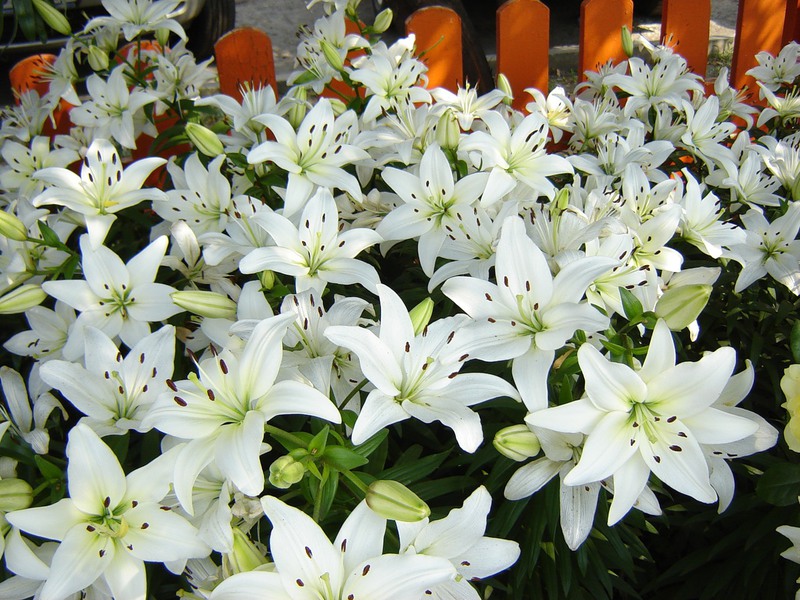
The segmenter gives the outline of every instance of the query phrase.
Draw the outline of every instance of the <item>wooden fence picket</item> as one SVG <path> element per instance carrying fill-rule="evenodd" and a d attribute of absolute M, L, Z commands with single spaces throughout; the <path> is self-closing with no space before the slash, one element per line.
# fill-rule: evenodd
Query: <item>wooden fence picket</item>
<path fill-rule="evenodd" d="M 415 34 L 417 52 L 423 54 L 421 58 L 428 66 L 428 88 L 443 87 L 455 92 L 458 84 L 463 84 L 463 69 L 461 23 L 458 14 L 451 9 L 437 6 L 429 6 L 416 11 L 406 19 L 406 34 Z"/>
<path fill-rule="evenodd" d="M 758 89 L 753 78 L 746 75 L 746 71 L 758 64 L 754 56 L 761 51 L 767 51 L 776 56 L 781 48 L 786 12 L 787 0 L 739 0 L 739 7 L 733 56 L 731 67 L 731 86 L 741 89 L 746 86 L 750 91 L 754 101 L 758 96 Z"/>
<path fill-rule="evenodd" d="M 662 10 L 661 43 L 672 47 L 674 51 L 684 57 L 691 71 L 705 77 L 708 63 L 709 33 L 709 27 L 711 16 L 711 0 L 664 0 Z"/>
<path fill-rule="evenodd" d="M 610 59 L 615 63 L 621 62 L 627 58 L 622 45 L 621 28 L 625 26 L 632 32 L 633 0 L 584 0 L 581 5 L 578 70 L 581 81 L 585 78 L 584 72 L 588 70 L 596 70 Z"/>
<path fill-rule="evenodd" d="M 255 88 L 270 85 L 277 90 L 272 43 L 268 35 L 257 28 L 237 28 L 223 35 L 215 44 L 214 51 L 219 77 L 220 91 L 241 102 L 242 96 L 239 90 L 240 85 L 250 85 Z"/>
<path fill-rule="evenodd" d="M 538 0 L 508 0 L 497 11 L 496 34 L 497 60 L 497 72 L 505 75 L 510 83 L 514 96 L 513 106 L 521 111 L 531 99 L 530 95 L 524 93 L 524 89 L 532 87 L 546 92 L 548 88 L 549 68 L 549 27 L 550 12 L 548 7 Z"/>

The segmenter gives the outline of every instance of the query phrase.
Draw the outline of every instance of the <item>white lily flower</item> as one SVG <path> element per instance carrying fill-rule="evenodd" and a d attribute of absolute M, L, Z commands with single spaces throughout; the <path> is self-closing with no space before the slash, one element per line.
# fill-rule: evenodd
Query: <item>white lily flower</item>
<path fill-rule="evenodd" d="M 115 455 L 89 427 L 79 424 L 70 431 L 66 452 L 68 460 L 67 481 L 70 497 L 49 506 L 26 509 L 9 513 L 5 516 L 11 524 L 29 534 L 62 542 L 53 556 L 49 574 L 39 596 L 43 600 L 60 600 L 92 584 L 102 576 L 117 600 L 142 598 L 146 593 L 144 562 L 168 562 L 206 556 L 210 549 L 198 539 L 196 529 L 183 518 L 159 503 L 168 491 L 172 456 L 164 455 L 126 477 Z"/>
<path fill-rule="evenodd" d="M 90 129 L 93 138 L 115 139 L 123 148 L 136 149 L 136 139 L 139 133 L 145 132 L 155 137 L 157 133 L 154 126 L 145 120 L 142 110 L 145 105 L 158 101 L 158 97 L 150 91 L 137 88 L 130 92 L 124 72 L 127 65 L 121 65 L 113 70 L 106 80 L 96 74 L 88 76 L 86 83 L 90 98 L 78 106 L 73 107 L 70 112 L 70 118 L 74 124 Z"/>
<path fill-rule="evenodd" d="M 686 117 L 686 130 L 680 140 L 682 146 L 699 157 L 712 171 L 717 166 L 729 172 L 736 167 L 731 150 L 723 144 L 736 130 L 736 125 L 730 122 L 719 122 L 719 100 L 713 95 L 705 99 L 700 107 L 696 110 L 688 101 L 684 100 L 681 105 Z"/>
<path fill-rule="evenodd" d="M 116 219 L 115 213 L 150 199 L 160 199 L 165 194 L 157 189 L 141 189 L 147 177 L 157 168 L 166 162 L 163 158 L 152 157 L 137 161 L 124 170 L 117 149 L 108 140 L 96 139 L 88 149 L 79 176 L 64 167 L 48 167 L 35 172 L 35 178 L 50 185 L 32 201 L 34 206 L 56 205 L 63 206 L 83 215 L 92 245 L 95 249 L 102 244 L 112 224 Z"/>
<path fill-rule="evenodd" d="M 354 70 L 349 74 L 351 80 L 361 83 L 365 86 L 369 100 L 362 116 L 364 122 L 373 122 L 384 112 L 397 111 L 411 105 L 431 102 L 431 93 L 421 86 L 424 82 L 424 74 L 427 70 L 426 65 L 413 56 L 414 48 L 414 35 L 399 40 L 387 48 L 384 42 L 379 42 L 372 46 L 371 53 L 353 61 Z"/>
<path fill-rule="evenodd" d="M 475 119 L 482 120 L 485 115 L 492 111 L 506 97 L 505 93 L 498 89 L 494 89 L 479 97 L 476 89 L 469 86 L 463 87 L 459 85 L 456 94 L 444 88 L 436 88 L 430 93 L 436 101 L 437 108 L 449 110 L 455 115 L 461 130 L 466 132 L 471 130 Z"/>
<path fill-rule="evenodd" d="M 723 247 L 730 248 L 738 244 L 744 243 L 746 236 L 745 232 L 734 224 L 721 220 L 722 212 L 719 199 L 712 193 L 708 193 L 704 196 L 699 184 L 688 170 L 683 170 L 686 180 L 685 193 L 680 201 L 683 211 L 680 228 L 684 239 L 705 253 L 713 258 L 719 258 L 723 253 Z"/>
<path fill-rule="evenodd" d="M 586 381 L 586 395 L 579 400 L 530 414 L 525 421 L 532 425 L 566 433 L 585 433 L 587 437 L 579 462 L 563 480 L 568 485 L 580 485 L 602 480 L 613 475 L 615 493 L 608 519 L 613 522 L 625 515 L 644 489 L 651 471 L 667 485 L 702 502 L 711 503 L 718 497 L 710 482 L 709 470 L 700 444 L 728 443 L 742 439 L 754 433 L 759 427 L 750 420 L 712 407 L 730 378 L 735 362 L 735 353 L 732 348 L 723 347 L 695 362 L 676 364 L 675 351 L 671 335 L 664 321 L 658 320 L 645 361 L 638 371 L 620 363 L 612 363 L 590 344 L 583 344 L 578 352 L 578 361 Z"/>
<path fill-rule="evenodd" d="M 785 214 L 769 223 L 760 210 L 752 209 L 741 217 L 746 236 L 744 243 L 733 245 L 731 249 L 731 257 L 744 266 L 734 288 L 736 292 L 740 292 L 748 287 L 754 282 L 768 274 L 785 286 L 795 295 L 800 295 L 800 240 L 796 240 L 800 225 L 800 202 L 791 202 Z"/>
<path fill-rule="evenodd" d="M 308 202 L 300 217 L 301 227 L 297 227 L 285 217 L 270 211 L 262 211 L 252 219 L 268 232 L 275 242 L 274 246 L 255 249 L 241 260 L 239 267 L 243 273 L 256 273 L 267 270 L 294 276 L 297 292 L 313 288 L 324 290 L 327 283 L 351 284 L 359 283 L 374 293 L 379 280 L 378 272 L 372 266 L 355 258 L 361 251 L 382 240 L 381 236 L 371 229 L 361 228 L 339 232 L 338 212 L 330 190 L 322 187 Z"/>
<path fill-rule="evenodd" d="M 18 372 L 6 366 L 1 366 L 0 371 L 0 385 L 4 394 L 7 408 L 0 406 L 0 413 L 10 425 L 11 433 L 21 438 L 38 454 L 42 455 L 48 453 L 50 437 L 45 425 L 49 417 L 54 410 L 59 410 L 63 419 L 67 419 L 68 415 L 58 400 L 51 394 L 47 392 L 38 394 L 31 403 L 28 398 L 29 393 L 21 376 Z"/>
<path fill-rule="evenodd" d="M 185 41 L 186 34 L 181 25 L 169 16 L 178 11 L 181 4 L 180 0 L 102 0 L 103 5 L 109 16 L 96 17 L 87 23 L 85 30 L 90 31 L 100 28 L 112 28 L 121 27 L 124 36 L 127 41 L 131 41 L 143 33 L 150 32 L 155 32 L 162 29 L 168 30 Z"/>
<path fill-rule="evenodd" d="M 217 355 L 197 363 L 200 375 L 190 374 L 189 379 L 175 382 L 166 381 L 170 389 L 160 395 L 143 421 L 144 428 L 153 427 L 183 440 L 192 440 L 178 452 L 175 471 L 175 492 L 181 504 L 189 513 L 193 514 L 191 491 L 198 474 L 205 466 L 214 461 L 221 472 L 246 494 L 256 496 L 264 489 L 265 477 L 259 461 L 264 433 L 264 424 L 279 414 L 305 414 L 338 423 L 341 419 L 339 412 L 326 396 L 309 386 L 293 380 L 276 381 L 283 353 L 281 340 L 294 316 L 286 314 L 266 319 L 256 326 L 243 350 L 238 354 L 227 348 Z"/>
<path fill-rule="evenodd" d="M 343 600 L 348 598 L 408 600 L 417 600 L 436 585 L 452 579 L 457 575 L 449 560 L 434 556 L 382 554 L 386 520 L 373 513 L 363 501 L 350 513 L 333 543 L 309 516 L 273 497 L 265 496 L 262 500 L 264 511 L 273 525 L 269 543 L 275 571 L 258 570 L 237 574 L 223 581 L 211 594 L 210 600 L 234 600 L 238 598 L 250 598 L 254 600 Z"/>
<path fill-rule="evenodd" d="M 36 136 L 27 146 L 12 140 L 7 140 L 3 143 L 1 152 L 6 166 L 0 174 L 0 186 L 9 191 L 17 191 L 23 198 L 32 199 L 44 190 L 44 182 L 39 178 L 33 176 L 36 172 L 46 168 L 57 167 L 65 168 L 80 158 L 77 152 L 69 148 L 51 148 L 50 138 L 45 136 Z"/>
<path fill-rule="evenodd" d="M 462 507 L 451 510 L 446 517 L 432 522 L 428 518 L 415 522 L 396 522 L 400 541 L 400 555 L 408 554 L 439 557 L 449 560 L 460 576 L 454 580 L 444 582 L 432 587 L 425 597 L 435 600 L 445 600 L 457 598 L 461 600 L 479 600 L 480 596 L 469 582 L 492 576 L 512 566 L 519 557 L 520 550 L 518 542 L 484 536 L 492 499 L 485 487 L 480 486 L 465 500 Z"/>
<path fill-rule="evenodd" d="M 276 141 L 266 141 L 251 149 L 247 158 L 250 165 L 270 161 L 288 173 L 288 182 L 283 213 L 286 218 L 300 211 L 317 186 L 335 187 L 345 191 L 358 200 L 362 196 L 362 191 L 357 179 L 345 171 L 344 167 L 369 157 L 366 151 L 349 143 L 351 132 L 356 126 L 356 115 L 350 110 L 336 119 L 329 100 L 322 98 L 307 114 L 296 132 L 289 122 L 280 116 L 269 114 L 259 116 L 255 119 L 265 125 L 274 135 Z"/>
<path fill-rule="evenodd" d="M 82 420 L 100 435 L 121 435 L 130 430 L 148 431 L 142 427 L 141 421 L 155 399 L 163 390 L 163 381 L 172 377 L 175 351 L 175 328 L 167 324 L 158 331 L 143 338 L 123 357 L 116 344 L 103 332 L 93 327 L 87 327 L 85 334 L 85 367 L 75 362 L 52 360 L 41 366 L 40 375 L 45 382 L 62 393 L 77 409 L 87 416 Z"/>
<path fill-rule="evenodd" d="M 387 214 L 375 230 L 385 240 L 405 240 L 419 237 L 418 249 L 422 270 L 430 277 L 434 273 L 436 259 L 449 232 L 459 227 L 458 213 L 471 211 L 472 206 L 486 189 L 488 177 L 487 173 L 473 173 L 454 182 L 453 174 L 445 154 L 437 144 L 431 144 L 425 151 L 419 166 L 419 176 L 406 171 L 389 167 L 382 172 L 383 179 L 398 195 L 405 202 Z"/>
<path fill-rule="evenodd" d="M 21 356 L 29 356 L 39 361 L 43 361 L 61 357 L 61 350 L 68 339 L 69 330 L 76 319 L 75 311 L 64 302 L 57 301 L 53 310 L 40 306 L 33 307 L 25 312 L 25 316 L 31 329 L 15 334 L 2 345 L 8 351 Z"/>
<path fill-rule="evenodd" d="M 482 119 L 488 127 L 489 133 L 481 131 L 470 134 L 461 144 L 460 149 L 469 152 L 476 151 L 480 152 L 490 173 L 481 202 L 484 207 L 492 205 L 511 192 L 519 185 L 536 195 L 544 195 L 551 198 L 555 192 L 555 186 L 546 178 L 553 175 L 570 173 L 574 170 L 565 158 L 547 153 L 546 146 L 549 128 L 549 124 L 541 114 L 533 113 L 524 118 L 512 131 L 508 123 L 498 112 L 487 112 Z"/>
<path fill-rule="evenodd" d="M 79 311 L 78 318 L 63 349 L 64 358 L 73 360 L 82 355 L 84 348 L 84 331 L 86 326 L 97 327 L 112 339 L 118 335 L 127 346 L 132 347 L 150 333 L 149 322 L 164 320 L 182 311 L 171 300 L 170 294 L 175 291 L 172 287 L 154 282 L 157 271 L 166 251 L 167 239 L 164 235 L 158 238 L 125 264 L 118 255 L 104 246 L 92 248 L 87 235 L 82 235 L 80 241 L 84 280 L 61 280 L 45 282 L 42 287 L 45 292 Z"/>
<path fill-rule="evenodd" d="M 220 171 L 226 159 L 225 155 L 214 158 L 205 169 L 197 153 L 193 153 L 185 162 L 183 169 L 171 162 L 167 168 L 173 181 L 174 188 L 154 199 L 153 210 L 164 219 L 171 222 L 182 220 L 186 222 L 197 235 L 210 231 L 221 232 L 227 225 L 232 208 L 231 185 L 227 178 Z"/>
<path fill-rule="evenodd" d="M 474 278 L 456 277 L 446 281 L 442 291 L 479 324 L 470 328 L 476 341 L 472 355 L 480 359 L 493 361 L 513 359 L 512 374 L 517 388 L 529 411 L 540 410 L 547 405 L 547 377 L 556 353 L 577 330 L 600 331 L 608 325 L 608 318 L 586 302 L 581 302 L 587 288 L 594 280 L 617 264 L 615 259 L 600 256 L 577 259 L 566 266 L 554 277 L 542 252 L 526 234 L 524 222 L 519 217 L 508 217 L 504 222 L 497 250 L 495 271 L 498 284 Z"/>
<path fill-rule="evenodd" d="M 364 376 L 376 387 L 368 395 L 355 423 L 351 437 L 353 444 L 360 445 L 384 427 L 414 417 L 426 423 L 438 421 L 453 430 L 460 447 L 467 452 L 474 452 L 483 440 L 480 417 L 469 407 L 493 398 L 504 396 L 517 399 L 518 395 L 512 386 L 497 376 L 483 373 L 458 373 L 470 354 L 465 348 L 471 343 L 465 330 L 460 329 L 467 318 L 463 315 L 439 320 L 430 324 L 420 335 L 416 335 L 407 309 L 394 291 L 383 285 L 378 285 L 381 308 L 381 325 L 379 335 L 360 327 L 331 326 L 324 333 L 333 342 L 352 351 L 358 356 Z"/>
<path fill-rule="evenodd" d="M 794 41 L 783 47 L 776 57 L 765 51 L 760 52 L 755 56 L 759 66 L 749 69 L 746 74 L 756 78 L 767 90 L 776 91 L 783 85 L 792 85 L 797 77 L 800 76 L 800 62 L 798 58 L 800 51 L 800 44 Z"/>

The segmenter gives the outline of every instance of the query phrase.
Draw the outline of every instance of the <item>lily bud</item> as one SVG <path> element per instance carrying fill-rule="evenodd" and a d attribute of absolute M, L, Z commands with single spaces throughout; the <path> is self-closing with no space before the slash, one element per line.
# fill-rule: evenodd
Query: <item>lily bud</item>
<path fill-rule="evenodd" d="M 623 24 L 621 31 L 622 44 L 623 50 L 628 57 L 632 57 L 634 53 L 634 49 L 632 37 L 631 33 L 627 26 Z"/>
<path fill-rule="evenodd" d="M 268 562 L 263 554 L 254 544 L 243 531 L 237 527 L 233 527 L 233 550 L 226 555 L 229 569 L 232 574 L 252 571 Z"/>
<path fill-rule="evenodd" d="M 8 212 L 0 210 L 0 234 L 12 240 L 19 241 L 25 241 L 28 236 L 28 230 L 19 218 Z"/>
<path fill-rule="evenodd" d="M 279 458 L 271 464 L 269 469 L 270 473 L 269 478 L 269 482 L 274 486 L 281 489 L 287 489 L 302 480 L 306 471 L 305 465 L 288 454 Z"/>
<path fill-rule="evenodd" d="M 797 177 L 792 183 L 790 193 L 791 191 L 792 199 L 796 201 L 800 200 L 800 177 Z"/>
<path fill-rule="evenodd" d="M 181 308 L 200 316 L 211 318 L 235 318 L 236 312 L 236 303 L 228 297 L 218 293 L 209 291 L 190 290 L 173 292 L 171 296 L 174 303 Z"/>
<path fill-rule="evenodd" d="M 33 490 L 29 484 L 24 480 L 13 478 L 0 480 L 0 512 L 8 512 L 27 508 L 33 503 Z"/>
<path fill-rule="evenodd" d="M 503 99 L 503 103 L 510 106 L 513 100 L 513 93 L 511 85 L 507 78 L 503 73 L 499 73 L 496 78 L 497 82 L 497 88 L 505 94 L 505 98 Z"/>
<path fill-rule="evenodd" d="M 393 12 L 390 8 L 386 8 L 376 15 L 372 28 L 373 31 L 378 34 L 385 32 L 391 25 L 393 18 Z"/>
<path fill-rule="evenodd" d="M 263 289 L 267 290 L 271 290 L 274 285 L 276 280 L 274 272 L 270 270 L 261 271 L 258 275 L 258 277 Z"/>
<path fill-rule="evenodd" d="M 521 462 L 538 454 L 541 448 L 540 443 L 536 434 L 532 432 L 528 426 L 524 424 L 520 424 L 507 427 L 502 429 L 496 433 L 493 441 L 493 445 L 498 452 L 504 456 L 518 462 Z"/>
<path fill-rule="evenodd" d="M 340 116 L 348 110 L 346 105 L 341 99 L 335 98 L 331 98 L 329 101 L 333 112 L 336 117 Z"/>
<path fill-rule="evenodd" d="M 693 284 L 668 289 L 659 299 L 655 308 L 655 314 L 666 322 L 671 331 L 679 331 L 689 326 L 699 315 L 705 307 L 710 297 L 713 286 L 704 284 Z"/>
<path fill-rule="evenodd" d="M 40 304 L 47 298 L 47 294 L 42 290 L 41 286 L 33 284 L 25 284 L 0 297 L 0 314 L 14 314 L 21 313 L 31 308 Z"/>
<path fill-rule="evenodd" d="M 452 110 L 448 110 L 443 113 L 438 122 L 436 130 L 436 136 L 439 146 L 444 149 L 453 150 L 457 150 L 460 139 L 460 128 L 456 117 Z"/>
<path fill-rule="evenodd" d="M 434 303 L 432 299 L 429 297 L 422 301 L 408 312 L 414 329 L 415 335 L 420 335 L 429 324 L 432 314 Z"/>
<path fill-rule="evenodd" d="M 321 49 L 326 60 L 331 67 L 338 72 L 342 71 L 344 66 L 343 58 L 341 56 L 338 49 L 325 39 L 319 40 Z"/>
<path fill-rule="evenodd" d="M 224 148 L 222 143 L 214 132 L 202 125 L 195 123 L 187 123 L 185 127 L 186 134 L 195 147 L 205 156 L 214 157 L 224 154 Z"/>
<path fill-rule="evenodd" d="M 91 45 L 88 49 L 87 54 L 88 63 L 94 71 L 103 71 L 107 69 L 109 65 L 109 58 L 107 52 L 95 45 Z"/>
<path fill-rule="evenodd" d="M 789 448 L 795 452 L 800 452 L 800 364 L 793 364 L 784 370 L 784 375 L 780 382 L 780 386 L 786 398 L 786 402 L 781 405 L 787 411 L 789 418 L 784 430 L 784 438 Z"/>
<path fill-rule="evenodd" d="M 306 102 L 307 98 L 307 89 L 301 86 L 293 88 L 291 97 L 293 101 L 287 115 L 287 117 L 293 128 L 297 129 L 305 118 L 307 110 L 307 106 Z"/>
<path fill-rule="evenodd" d="M 65 15 L 54 6 L 45 0 L 31 0 L 36 11 L 45 23 L 55 31 L 63 35 L 68 36 L 72 34 L 71 27 Z"/>
<path fill-rule="evenodd" d="M 165 28 L 158 28 L 155 33 L 156 37 L 156 40 L 162 49 L 168 47 L 169 42 L 170 30 Z"/>
<path fill-rule="evenodd" d="M 373 512 L 385 518 L 405 522 L 417 522 L 430 516 L 430 510 L 426 503 L 404 485 L 392 480 L 379 480 L 374 482 L 369 486 L 366 496 L 366 503 Z"/>
<path fill-rule="evenodd" d="M 569 207 L 570 190 L 566 188 L 562 188 L 557 191 L 554 201 L 555 205 L 561 213 Z"/>

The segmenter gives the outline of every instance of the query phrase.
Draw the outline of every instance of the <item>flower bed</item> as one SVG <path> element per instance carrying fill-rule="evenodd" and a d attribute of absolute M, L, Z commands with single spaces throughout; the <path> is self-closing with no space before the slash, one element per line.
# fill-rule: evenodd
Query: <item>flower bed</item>
<path fill-rule="evenodd" d="M 242 90 L 242 102 L 223 95 L 199 96 L 212 74 L 186 51 L 180 26 L 155 9 L 144 23 L 110 18 L 91 20 L 48 69 L 49 93 L 28 92 L 3 113 L 0 312 L 6 334 L 0 378 L 5 399 L 0 448 L 0 552 L 4 551 L 2 598 L 167 598 L 276 598 L 375 599 L 783 597 L 795 588 L 796 566 L 775 556 L 800 561 L 798 430 L 800 331 L 796 316 L 800 283 L 800 144 L 797 133 L 798 44 L 788 45 L 777 58 L 762 53 L 754 70 L 765 108 L 751 107 L 721 74 L 710 96 L 682 58 L 665 47 L 591 74 L 573 93 L 532 91 L 526 114 L 511 109 L 507 86 L 478 97 L 473 89 L 429 90 L 411 37 L 388 46 L 379 40 L 391 15 L 382 12 L 371 25 L 358 22 L 356 2 L 325 2 L 328 14 L 302 35 L 290 90 L 279 100 L 271 88 Z M 65 110 L 72 104 L 60 134 L 42 135 L 51 113 Z M 84 98 L 77 96 L 78 64 L 91 68 Z M 345 34 L 348 18 L 360 33 Z"/>

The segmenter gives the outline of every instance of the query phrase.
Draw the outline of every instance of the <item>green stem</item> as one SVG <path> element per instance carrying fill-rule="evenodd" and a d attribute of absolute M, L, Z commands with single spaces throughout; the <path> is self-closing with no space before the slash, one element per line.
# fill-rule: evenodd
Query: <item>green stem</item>
<path fill-rule="evenodd" d="M 346 397 L 337 408 L 341 411 L 353 397 L 368 383 L 368 380 L 365 378 L 353 388 L 353 389 Z"/>
<path fill-rule="evenodd" d="M 284 440 L 299 447 L 306 447 L 306 442 L 297 436 L 269 424 L 265 424 L 264 428 L 266 432 L 272 435 L 273 437 Z"/>
<path fill-rule="evenodd" d="M 356 475 L 349 470 L 339 472 L 343 475 L 361 491 L 365 496 L 368 490 L 368 486 Z"/>

